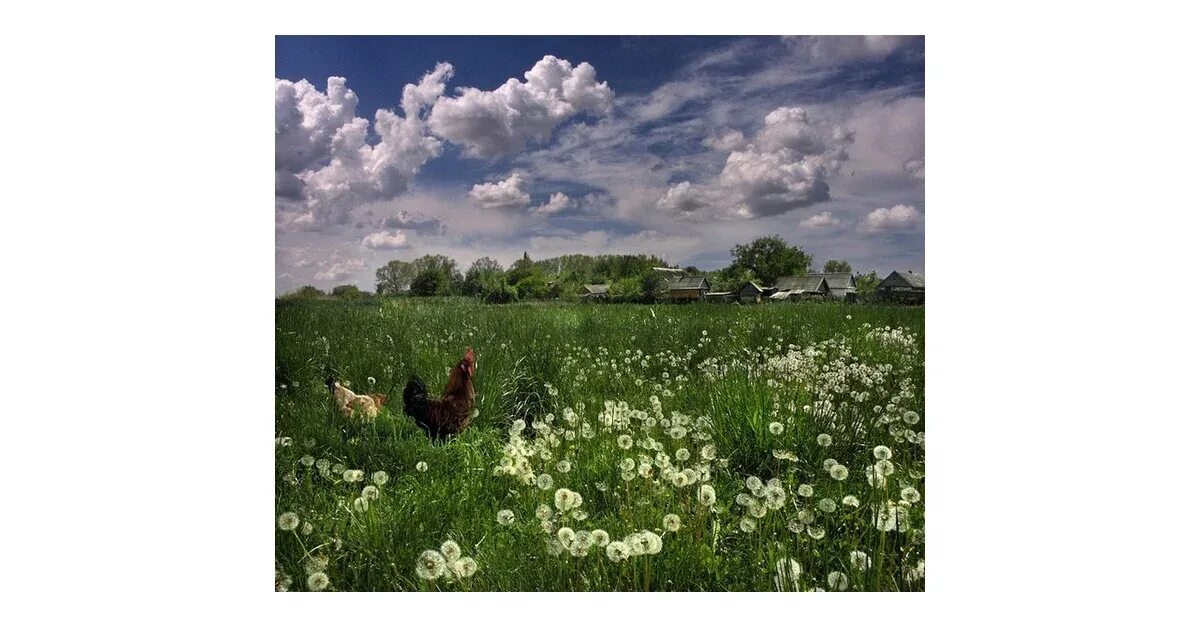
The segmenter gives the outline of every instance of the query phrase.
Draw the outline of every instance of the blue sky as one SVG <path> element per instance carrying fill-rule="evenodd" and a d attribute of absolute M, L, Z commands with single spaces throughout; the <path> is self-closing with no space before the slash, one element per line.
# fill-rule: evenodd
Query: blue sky
<path fill-rule="evenodd" d="M 728 264 L 730 247 L 761 235 L 778 234 L 812 254 L 818 265 L 830 258 L 847 259 L 856 270 L 924 269 L 924 41 L 918 37 L 277 37 L 276 42 L 276 291 L 283 292 L 308 283 L 323 288 L 348 282 L 372 290 L 374 269 L 393 259 L 410 259 L 430 253 L 455 257 L 463 269 L 485 254 L 507 265 L 527 250 L 534 259 L 569 253 L 656 253 L 674 263 L 712 269 Z"/>

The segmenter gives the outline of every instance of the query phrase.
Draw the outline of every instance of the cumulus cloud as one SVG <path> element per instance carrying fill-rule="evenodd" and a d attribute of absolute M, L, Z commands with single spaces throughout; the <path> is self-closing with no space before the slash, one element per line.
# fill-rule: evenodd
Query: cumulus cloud
<path fill-rule="evenodd" d="M 743 133 L 734 129 L 725 128 L 705 138 L 702 143 L 705 146 L 716 152 L 728 152 L 741 149 L 745 146 L 746 140 Z"/>
<path fill-rule="evenodd" d="M 303 80 L 295 83 L 277 78 L 275 84 L 276 140 L 276 191 L 278 212 L 310 214 L 313 226 L 348 222 L 353 209 L 363 203 L 395 197 L 406 189 L 413 176 L 427 161 L 441 154 L 441 141 L 429 134 L 422 114 L 444 91 L 445 82 L 453 73 L 452 65 L 441 63 L 417 84 L 404 87 L 402 102 L 403 117 L 387 109 L 376 110 L 373 123 L 354 114 L 359 100 L 342 77 L 329 77 L 325 93 Z M 285 228 L 297 225 L 296 218 L 286 216 L 276 220 Z M 367 143 L 370 129 L 380 139 L 374 144 Z"/>
<path fill-rule="evenodd" d="M 916 208 L 910 205 L 896 205 L 890 208 L 877 208 L 869 213 L 860 226 L 860 230 L 867 233 L 875 233 L 893 231 L 905 231 L 913 229 L 920 224 L 921 217 Z"/>
<path fill-rule="evenodd" d="M 841 221 L 833 216 L 828 210 L 814 215 L 803 221 L 804 226 L 815 229 L 828 228 L 840 226 Z"/>
<path fill-rule="evenodd" d="M 890 55 L 914 37 L 907 36 L 892 36 L 870 35 L 868 36 L 787 36 L 782 39 L 791 50 L 809 62 L 819 65 L 833 65 L 862 60 L 880 60 Z"/>
<path fill-rule="evenodd" d="M 376 250 L 393 250 L 402 248 L 407 245 L 407 238 L 406 234 L 400 231 L 377 231 L 366 236 L 362 241 L 362 245 L 366 248 Z"/>
<path fill-rule="evenodd" d="M 514 172 L 506 179 L 493 183 L 487 182 L 474 185 L 468 195 L 473 200 L 482 207 L 488 209 L 521 209 L 529 205 L 531 199 L 529 194 L 520 188 L 525 183 L 520 174 Z"/>
<path fill-rule="evenodd" d="M 854 134 L 846 128 L 810 119 L 807 111 L 799 107 L 779 107 L 765 116 L 764 124 L 751 143 L 729 153 L 719 177 L 706 184 L 680 183 L 670 187 L 657 203 L 658 208 L 685 213 L 692 213 L 702 209 L 719 217 L 753 218 L 776 215 L 829 200 L 830 195 L 827 177 L 838 170 L 848 158 L 847 148 L 854 140 Z"/>
<path fill-rule="evenodd" d="M 393 214 L 385 216 L 378 225 L 387 229 L 400 229 L 427 234 L 437 234 L 444 233 L 446 227 L 440 220 L 405 210 L 401 210 Z"/>
<path fill-rule="evenodd" d="M 360 258 L 355 259 L 339 260 L 331 261 L 324 269 L 319 272 L 315 273 L 313 278 L 320 281 L 339 281 L 344 280 L 365 269 L 366 265 L 364 260 Z"/>
<path fill-rule="evenodd" d="M 613 93 L 606 82 L 597 82 L 595 68 L 585 61 L 574 67 L 569 61 L 547 55 L 524 74 L 525 82 L 512 78 L 495 90 L 485 91 L 474 88 L 460 88 L 456 97 L 441 96 L 433 105 L 430 117 L 430 126 L 437 135 L 463 147 L 467 155 L 475 157 L 492 157 L 519 151 L 529 142 L 542 142 L 548 140 L 554 128 L 578 113 L 605 115 L 612 109 Z"/>
<path fill-rule="evenodd" d="M 572 204 L 570 197 L 563 193 L 559 192 L 555 192 L 550 197 L 546 203 L 535 208 L 535 212 L 540 213 L 553 214 L 561 212 Z"/>

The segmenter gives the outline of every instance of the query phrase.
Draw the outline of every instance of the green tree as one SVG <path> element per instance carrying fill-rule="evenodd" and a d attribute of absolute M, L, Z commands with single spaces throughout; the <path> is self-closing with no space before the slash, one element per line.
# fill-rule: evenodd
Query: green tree
<path fill-rule="evenodd" d="M 412 263 L 395 260 L 391 260 L 383 267 L 376 269 L 376 293 L 383 296 L 395 296 L 407 291 L 417 271 Z"/>
<path fill-rule="evenodd" d="M 356 285 L 350 284 L 345 285 L 340 285 L 333 288 L 330 293 L 333 297 L 345 299 L 356 299 L 365 295 Z"/>
<path fill-rule="evenodd" d="M 449 292 L 450 284 L 449 280 L 444 273 L 435 268 L 427 268 L 418 272 L 411 284 L 411 293 L 417 296 L 431 296 L 444 295 Z"/>
<path fill-rule="evenodd" d="M 641 283 L 638 278 L 630 276 L 618 280 L 610 284 L 608 293 L 609 299 L 618 302 L 630 302 L 638 299 L 641 295 Z"/>
<path fill-rule="evenodd" d="M 476 260 L 467 270 L 464 280 L 464 293 L 473 296 L 479 296 L 483 294 L 484 286 L 489 284 L 497 277 L 504 280 L 504 271 L 502 266 L 495 260 L 489 257 L 484 257 Z"/>
<path fill-rule="evenodd" d="M 306 285 L 290 293 L 283 295 L 282 298 L 319 298 L 325 296 L 325 293 L 321 290 L 310 285 Z"/>
<path fill-rule="evenodd" d="M 519 282 L 514 286 L 517 292 L 518 297 L 522 300 L 545 299 L 548 295 L 549 291 L 549 287 L 543 275 L 539 272 L 526 277 Z"/>
<path fill-rule="evenodd" d="M 646 302 L 653 302 L 666 294 L 667 290 L 667 284 L 665 278 L 655 271 L 650 271 L 643 274 L 640 279 L 641 295 L 642 299 Z"/>
<path fill-rule="evenodd" d="M 708 278 L 713 291 L 722 292 L 730 292 L 736 290 L 749 281 L 760 282 L 751 270 L 731 266 L 719 270 L 710 274 Z"/>
<path fill-rule="evenodd" d="M 514 262 L 508 271 L 507 276 L 507 280 L 510 285 L 516 285 L 531 276 L 540 271 L 540 269 L 530 258 L 526 251 L 521 258 Z"/>
<path fill-rule="evenodd" d="M 749 270 L 767 286 L 773 285 L 779 277 L 808 273 L 813 259 L 800 248 L 790 245 L 778 235 L 756 238 L 752 243 L 737 245 L 730 251 L 734 260 L 731 267 L 737 270 Z"/>
<path fill-rule="evenodd" d="M 881 279 L 877 276 L 876 271 L 872 270 L 871 272 L 864 274 L 859 274 L 855 276 L 855 282 L 858 294 L 864 296 L 869 296 L 874 294 Z"/>
<path fill-rule="evenodd" d="M 845 273 L 852 272 L 852 268 L 848 262 L 844 260 L 834 260 L 830 259 L 824 265 L 824 273 Z"/>

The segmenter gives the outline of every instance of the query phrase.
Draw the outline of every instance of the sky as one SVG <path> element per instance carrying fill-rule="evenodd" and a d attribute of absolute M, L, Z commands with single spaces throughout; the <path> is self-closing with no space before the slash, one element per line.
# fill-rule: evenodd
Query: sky
<path fill-rule="evenodd" d="M 477 257 L 489 256 L 507 266 L 527 251 L 534 260 L 565 254 L 655 253 L 672 264 L 714 270 L 729 264 L 731 247 L 764 235 L 778 235 L 812 255 L 817 270 L 828 259 L 846 259 L 856 271 L 924 270 L 924 38 L 887 36 L 804 37 L 523 37 L 308 37 L 276 37 L 275 124 L 276 293 L 309 284 L 323 289 L 349 283 L 373 292 L 375 269 L 390 261 L 437 253 L 454 258 L 463 272 Z"/>

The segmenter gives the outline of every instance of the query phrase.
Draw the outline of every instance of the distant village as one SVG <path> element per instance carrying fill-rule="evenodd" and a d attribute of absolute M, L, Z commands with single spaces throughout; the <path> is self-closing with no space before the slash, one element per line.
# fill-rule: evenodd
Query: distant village
<path fill-rule="evenodd" d="M 749 280 L 733 291 L 712 291 L 708 277 L 703 275 L 687 275 L 683 269 L 670 267 L 655 267 L 651 269 L 663 277 L 667 300 L 682 302 L 697 301 L 754 304 L 760 303 L 834 299 L 855 302 L 859 297 L 856 277 L 850 272 L 811 273 L 801 276 L 785 276 L 776 280 L 775 285 L 763 286 Z M 922 274 L 906 271 L 893 271 L 875 287 L 875 298 L 880 301 L 913 304 L 924 304 L 925 280 Z M 589 284 L 583 286 L 578 295 L 584 299 L 599 300 L 608 299 L 610 284 Z"/>

